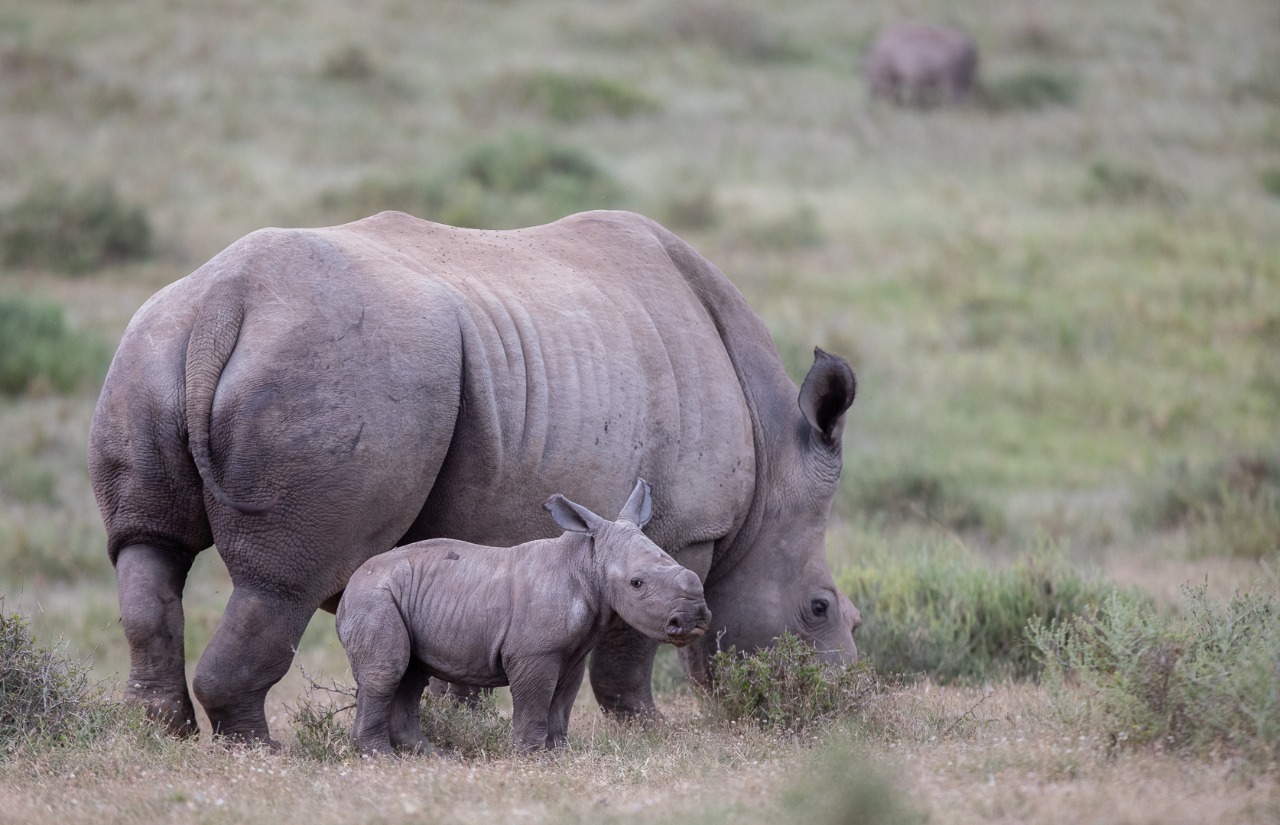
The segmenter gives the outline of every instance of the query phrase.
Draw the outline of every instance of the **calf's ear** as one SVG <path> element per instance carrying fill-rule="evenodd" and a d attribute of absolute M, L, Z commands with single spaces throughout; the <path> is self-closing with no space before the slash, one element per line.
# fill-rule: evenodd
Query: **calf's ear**
<path fill-rule="evenodd" d="M 801 387 L 798 403 L 804 417 L 828 446 L 834 449 L 840 445 L 845 414 L 856 397 L 857 383 L 854 371 L 845 359 L 814 347 L 814 362 Z"/>
<path fill-rule="evenodd" d="M 589 534 L 594 534 L 605 523 L 604 519 L 585 507 L 569 500 L 560 494 L 553 494 L 543 505 L 560 527 L 567 531 Z"/>
<path fill-rule="evenodd" d="M 642 528 L 650 521 L 652 514 L 652 486 L 642 478 L 640 478 L 619 515 L 619 519 L 626 519 Z"/>

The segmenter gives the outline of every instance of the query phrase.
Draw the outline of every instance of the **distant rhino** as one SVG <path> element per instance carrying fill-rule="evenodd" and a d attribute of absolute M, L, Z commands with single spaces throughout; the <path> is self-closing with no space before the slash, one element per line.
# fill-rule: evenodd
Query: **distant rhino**
<path fill-rule="evenodd" d="M 393 747 L 414 752 L 433 751 L 421 728 L 421 701 L 429 676 L 479 687 L 510 685 L 513 705 L 512 731 L 515 748 L 522 753 L 565 746 L 571 710 L 582 680 L 589 651 L 618 620 L 649 638 L 682 646 L 704 634 L 709 617 L 700 580 L 650 541 L 642 531 L 652 513 L 650 484 L 640 479 L 616 521 L 609 521 L 558 494 L 542 505 L 565 532 L 555 539 L 540 539 L 510 548 L 495 548 L 444 538 L 414 543 L 371 558 L 354 573 L 337 609 L 336 627 L 358 685 L 353 737 L 363 752 L 390 753 Z"/>
<path fill-rule="evenodd" d="M 195 555 L 215 543 L 234 585 L 227 608 L 195 671 L 193 687 L 217 734 L 266 740 L 265 695 L 287 671 L 303 631 L 317 607 L 334 610 L 351 575 L 367 558 L 433 536 L 504 547 L 554 534 L 537 506 L 557 491 L 599 513 L 627 497 L 630 478 L 647 477 L 657 489 L 651 539 L 702 579 L 713 618 L 708 634 L 680 651 L 685 670 L 702 681 L 717 647 L 754 651 L 790 630 L 837 661 L 853 662 L 858 611 L 834 586 L 824 551 L 826 522 L 842 468 L 842 430 L 857 384 L 849 364 L 820 350 L 799 391 L 788 376 L 765 326 L 720 270 L 663 227 L 634 213 L 591 211 L 544 226 L 508 231 L 458 229 L 391 212 L 334 228 L 255 231 L 150 299 L 133 318 L 114 357 L 92 422 L 88 465 L 116 570 L 122 625 L 132 653 L 128 692 L 179 736 L 197 732 L 184 666 L 182 591 Z M 620 623 L 605 635 L 589 661 L 590 682 L 601 707 L 618 715 L 655 714 L 650 682 L 657 642 Z"/>
<path fill-rule="evenodd" d="M 961 30 L 935 25 L 909 22 L 892 25 L 881 32 L 872 45 L 864 61 L 864 71 L 871 96 L 909 105 L 929 105 L 939 103 L 957 103 L 965 99 L 974 85 L 978 63 L 977 47 L 972 38 Z"/>

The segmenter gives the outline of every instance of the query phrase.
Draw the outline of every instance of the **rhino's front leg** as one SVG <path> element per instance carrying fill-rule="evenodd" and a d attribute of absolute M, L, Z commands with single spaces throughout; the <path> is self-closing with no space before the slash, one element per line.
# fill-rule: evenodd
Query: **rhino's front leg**
<path fill-rule="evenodd" d="M 559 657 L 544 656 L 512 662 L 503 662 L 508 675 L 513 705 L 513 743 L 517 752 L 524 755 L 546 747 L 548 741 L 550 711 L 562 665 Z"/>
<path fill-rule="evenodd" d="M 400 750 L 412 753 L 431 754 L 434 749 L 424 734 L 421 725 L 422 699 L 429 677 L 424 667 L 416 661 L 410 661 L 403 677 L 390 702 L 389 734 L 391 745 Z"/>
<path fill-rule="evenodd" d="M 590 681 L 597 702 L 605 712 L 623 719 L 638 718 L 656 720 L 661 718 L 654 701 L 652 691 L 652 669 L 659 643 L 644 636 L 629 626 L 620 622 L 609 630 L 590 656 Z"/>
<path fill-rule="evenodd" d="M 546 741 L 546 747 L 550 749 L 560 749 L 568 744 L 567 733 L 571 711 L 580 688 L 586 667 L 586 657 L 584 656 L 562 674 L 552 698 L 548 716 L 548 729 Z"/>

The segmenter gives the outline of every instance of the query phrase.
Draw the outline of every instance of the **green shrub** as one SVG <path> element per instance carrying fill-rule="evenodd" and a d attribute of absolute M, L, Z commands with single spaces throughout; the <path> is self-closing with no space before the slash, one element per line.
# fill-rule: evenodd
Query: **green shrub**
<path fill-rule="evenodd" d="M 545 223 L 584 209 L 615 208 L 623 195 L 621 188 L 587 154 L 534 135 L 519 133 L 479 146 L 463 157 L 452 171 L 434 177 L 390 183 L 374 179 L 345 192 L 331 192 L 321 198 L 321 209 L 338 219 L 350 220 L 388 209 L 399 210 L 445 224 L 478 228 L 500 228 Z"/>
<path fill-rule="evenodd" d="M 1272 594 L 1238 594 L 1226 603 L 1211 600 L 1204 586 L 1182 590 L 1188 609 L 1178 616 L 1161 615 L 1148 604 L 1112 597 L 1093 619 L 1075 617 L 1028 629 L 1063 721 L 1076 729 L 1091 725 L 1101 729 L 1112 747 L 1149 744 L 1162 748 L 1229 751 L 1262 766 L 1280 757 L 1280 605 Z"/>
<path fill-rule="evenodd" d="M 1180 186 L 1156 173 L 1142 168 L 1105 161 L 1097 161 L 1090 165 L 1083 193 L 1088 201 L 1106 201 L 1123 204 L 1147 202 L 1165 206 L 1176 206 L 1186 201 L 1188 195 Z"/>
<path fill-rule="evenodd" d="M 717 652 L 711 662 L 712 687 L 703 693 L 703 701 L 711 718 L 722 723 L 751 720 L 764 726 L 798 732 L 850 714 L 862 708 L 882 690 L 882 685 L 864 661 L 850 668 L 824 663 L 814 648 L 788 632 L 776 640 L 774 646 L 749 655 L 743 655 L 733 649 Z"/>
<path fill-rule="evenodd" d="M 152 231 L 143 208 L 125 205 L 117 195 L 113 184 L 102 183 L 75 190 L 62 183 L 48 183 L 34 190 L 22 200 L 0 213 L 0 258 L 10 266 L 42 267 L 75 274 L 83 273 L 108 264 L 147 257 L 151 253 Z"/>
<path fill-rule="evenodd" d="M 60 306 L 16 298 L 0 298 L 0 395 L 14 396 L 34 392 L 51 390 L 66 393 L 102 376 L 109 361 L 109 351 L 100 341 L 67 328 Z"/>
<path fill-rule="evenodd" d="M 568 74 L 547 70 L 528 73 L 506 72 L 489 83 L 484 92 L 485 100 L 477 100 L 475 96 L 468 97 L 468 105 L 476 108 L 480 103 L 495 104 L 540 112 L 553 120 L 563 123 L 576 123 L 598 115 L 624 118 L 658 111 L 660 107 L 656 100 L 639 90 L 619 80 L 584 73 Z"/>
<path fill-rule="evenodd" d="M 102 687 L 89 679 L 90 666 L 73 661 L 64 649 L 48 649 L 37 644 L 31 633 L 27 619 L 19 614 L 6 612 L 0 599 L 0 760 L 20 750 L 59 745 L 84 744 L 123 724 L 129 717 L 128 710 L 108 700 Z"/>
<path fill-rule="evenodd" d="M 1269 167 L 1258 173 L 1258 180 L 1264 191 L 1275 197 L 1280 197 L 1280 167 Z"/>
<path fill-rule="evenodd" d="M 915 552 L 878 553 L 837 577 L 839 585 L 861 611 L 864 621 L 857 638 L 860 650 L 882 674 L 926 675 L 939 682 L 971 682 L 1035 676 L 1041 666 L 1026 638 L 1027 625 L 1093 614 L 1114 588 L 1081 578 L 1062 557 L 1045 547 L 1004 569 L 996 569 L 974 558 L 960 545 L 919 547 Z"/>
<path fill-rule="evenodd" d="M 1176 465 L 1159 480 L 1137 494 L 1133 511 L 1134 524 L 1150 529 L 1188 528 L 1191 552 L 1198 556 L 1220 555 L 1234 557 L 1261 559 L 1280 552 L 1280 454 L 1255 453 L 1235 456 L 1193 472 L 1186 464 Z"/>
<path fill-rule="evenodd" d="M 1019 73 L 988 80 L 984 79 L 977 87 L 975 96 L 979 104 L 991 111 L 1002 112 L 1017 110 L 1036 110 L 1052 105 L 1066 105 L 1074 103 L 1078 95 L 1080 81 L 1075 77 L 1044 69 L 1031 69 Z"/>

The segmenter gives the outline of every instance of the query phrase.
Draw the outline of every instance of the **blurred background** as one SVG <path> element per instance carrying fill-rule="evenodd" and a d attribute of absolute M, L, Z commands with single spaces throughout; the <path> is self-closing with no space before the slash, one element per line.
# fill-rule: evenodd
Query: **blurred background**
<path fill-rule="evenodd" d="M 517 227 L 592 208 L 630 208 L 661 220 L 719 265 L 769 324 L 792 378 L 803 378 L 816 344 L 850 358 L 861 381 L 846 433 L 845 472 L 828 541 L 832 568 L 869 618 L 863 648 L 877 660 L 876 625 L 925 570 L 979 578 L 1036 564 L 1137 588 L 1172 605 L 1182 583 L 1276 589 L 1280 513 L 1280 8 L 1268 0 L 1087 0 L 1005 3 L 668 0 L 473 0 L 268 3 L 239 0 L 0 1 L 0 597 L 48 641 L 62 637 L 106 679 L 121 682 L 128 665 L 105 540 L 84 467 L 88 423 L 112 351 L 131 315 L 150 295 L 257 227 L 340 224 L 388 208 L 460 226 Z M 940 22 L 968 31 L 979 51 L 977 83 L 965 101 L 902 105 L 869 96 L 861 62 L 880 29 L 903 18 Z M 211 635 L 230 589 L 216 554 L 204 553 L 187 587 L 188 653 L 193 660 Z M 304 637 L 302 656 L 320 674 L 347 667 L 325 613 Z"/>

